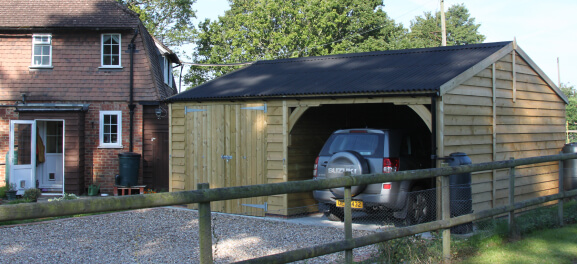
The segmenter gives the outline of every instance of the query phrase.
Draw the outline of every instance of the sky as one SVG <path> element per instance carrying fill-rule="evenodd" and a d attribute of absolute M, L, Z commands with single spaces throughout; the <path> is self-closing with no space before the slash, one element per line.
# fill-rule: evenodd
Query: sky
<path fill-rule="evenodd" d="M 470 14 L 475 20 L 476 24 L 480 24 L 479 32 L 487 37 L 485 42 L 495 42 L 516 40 L 518 45 L 555 84 L 559 85 L 559 78 L 561 83 L 577 86 L 577 1 L 573 0 L 463 0 L 459 1 L 444 0 L 445 11 L 452 5 L 464 3 Z M 426 12 L 436 12 L 440 10 L 439 0 L 384 0 L 384 11 L 397 23 L 402 23 L 406 29 L 410 26 L 410 21 Z M 201 21 L 205 18 L 216 19 L 229 9 L 228 0 L 197 0 L 195 6 L 197 18 Z"/>

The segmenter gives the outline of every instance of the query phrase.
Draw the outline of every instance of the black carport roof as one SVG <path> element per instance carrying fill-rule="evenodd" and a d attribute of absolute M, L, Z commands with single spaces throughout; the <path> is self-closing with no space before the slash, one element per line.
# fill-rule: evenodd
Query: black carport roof
<path fill-rule="evenodd" d="M 441 86 L 511 43 L 512 42 L 497 42 L 480 44 L 417 49 L 372 52 L 262 61 L 258 61 L 251 65 L 208 82 L 169 98 L 168 101 L 195 101 L 261 99 L 288 97 L 367 94 L 410 93 L 438 93 Z"/>

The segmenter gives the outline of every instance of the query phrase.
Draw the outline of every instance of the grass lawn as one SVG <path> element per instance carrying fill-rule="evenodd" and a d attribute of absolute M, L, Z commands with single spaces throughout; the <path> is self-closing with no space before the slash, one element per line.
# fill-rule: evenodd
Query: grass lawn
<path fill-rule="evenodd" d="M 536 231 L 530 234 L 524 236 L 521 240 L 509 243 L 505 243 L 498 245 L 485 245 L 485 248 L 480 248 L 477 255 L 458 263 L 553 263 L 557 264 L 566 263 L 573 264 L 577 263 L 577 223 L 560 228 Z"/>

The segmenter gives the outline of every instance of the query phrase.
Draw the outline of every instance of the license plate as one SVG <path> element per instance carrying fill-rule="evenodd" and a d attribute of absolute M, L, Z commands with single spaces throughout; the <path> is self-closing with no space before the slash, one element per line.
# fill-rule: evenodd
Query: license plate
<path fill-rule="evenodd" d="M 355 200 L 351 201 L 351 208 L 360 209 L 364 208 L 363 207 L 363 201 L 360 201 Z M 345 204 L 343 200 L 336 200 L 336 206 L 339 207 L 345 207 Z"/>

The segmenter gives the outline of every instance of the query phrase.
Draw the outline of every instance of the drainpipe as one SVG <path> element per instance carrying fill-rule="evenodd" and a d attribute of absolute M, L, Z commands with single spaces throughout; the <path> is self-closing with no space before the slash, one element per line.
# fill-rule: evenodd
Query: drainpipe
<path fill-rule="evenodd" d="M 129 108 L 130 119 L 129 123 L 130 129 L 129 152 L 133 152 L 134 124 L 134 110 L 136 106 L 133 101 L 134 89 L 134 55 L 136 48 L 136 46 L 134 42 L 138 34 L 138 28 L 136 28 L 134 34 L 133 38 L 128 46 L 130 55 L 130 88 L 129 86 L 130 91 Z"/>

